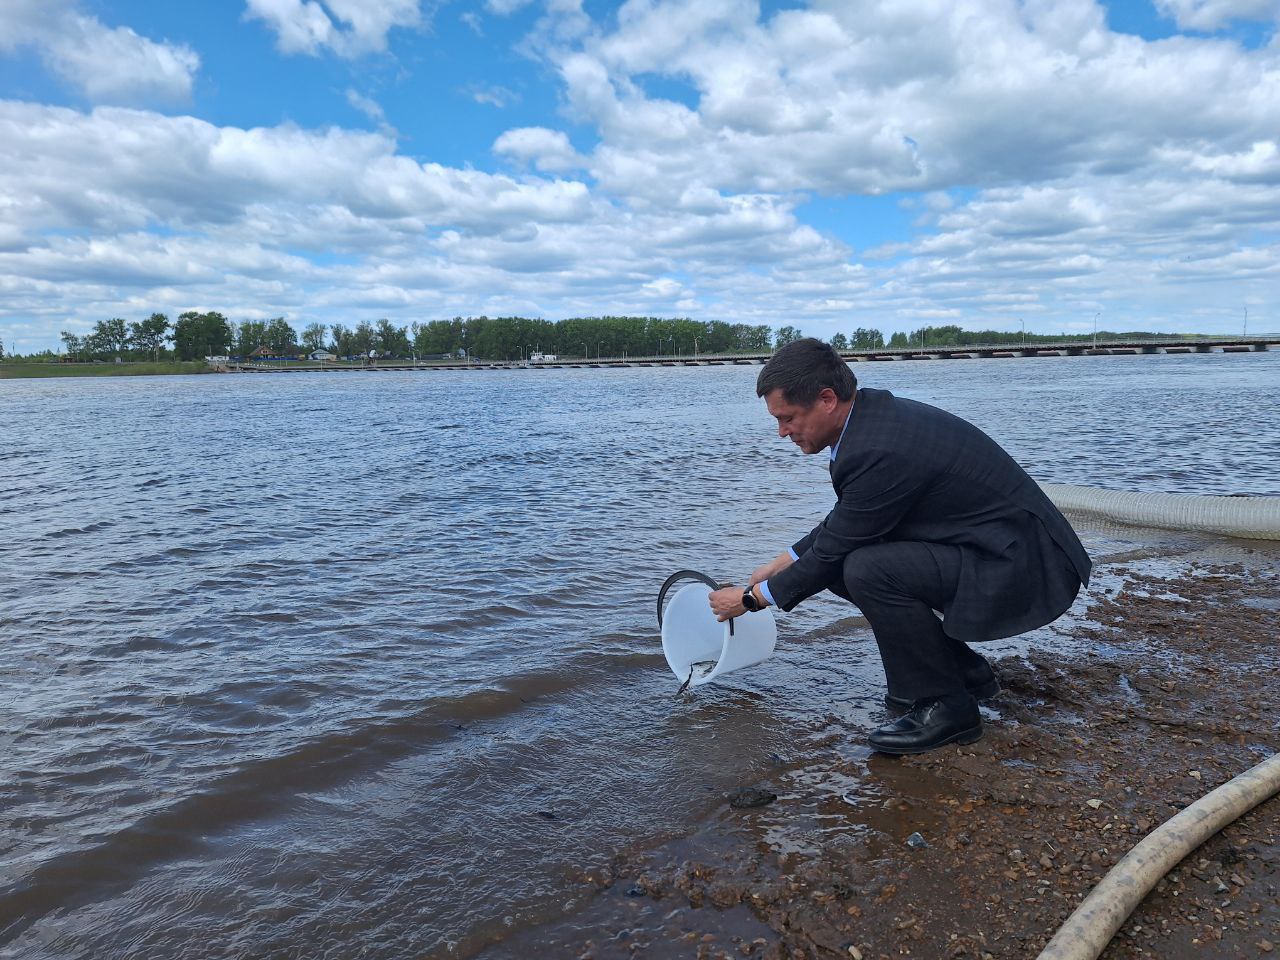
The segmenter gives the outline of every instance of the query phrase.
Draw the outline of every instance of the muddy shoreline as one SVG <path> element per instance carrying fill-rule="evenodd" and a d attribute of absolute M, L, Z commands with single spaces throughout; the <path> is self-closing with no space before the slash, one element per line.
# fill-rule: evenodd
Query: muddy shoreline
<path fill-rule="evenodd" d="M 775 776 L 755 784 L 779 795 L 768 807 L 723 810 L 694 835 L 619 856 L 608 869 L 581 872 L 574 923 L 549 923 L 508 937 L 481 956 L 668 957 L 729 958 L 1033 958 L 1089 890 L 1142 836 L 1215 787 L 1280 750 L 1280 671 L 1276 625 L 1280 617 L 1280 545 L 1228 550 L 1228 560 L 1208 549 L 1156 565 L 1137 555 L 1100 564 L 1101 582 L 1084 618 L 1066 626 L 1073 652 L 1007 657 L 995 662 L 1005 691 L 985 710 L 986 736 L 979 742 L 910 759 L 870 754 L 861 732 L 833 727 L 816 739 L 798 737 L 794 755 L 779 758 Z M 1280 799 L 1273 798 L 1192 853 L 1142 904 L 1103 954 L 1107 959 L 1280 956 Z"/>

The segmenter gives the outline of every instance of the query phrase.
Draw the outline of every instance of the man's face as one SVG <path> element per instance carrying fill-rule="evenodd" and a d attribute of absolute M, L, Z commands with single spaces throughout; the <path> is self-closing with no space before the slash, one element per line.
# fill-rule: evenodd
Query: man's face
<path fill-rule="evenodd" d="M 781 389 L 776 389 L 767 394 L 765 399 L 768 412 L 777 420 L 779 437 L 789 438 L 806 454 L 816 453 L 835 443 L 843 423 L 843 418 L 839 416 L 839 400 L 831 388 L 824 388 L 811 406 L 806 407 L 790 403 L 785 399 Z"/>

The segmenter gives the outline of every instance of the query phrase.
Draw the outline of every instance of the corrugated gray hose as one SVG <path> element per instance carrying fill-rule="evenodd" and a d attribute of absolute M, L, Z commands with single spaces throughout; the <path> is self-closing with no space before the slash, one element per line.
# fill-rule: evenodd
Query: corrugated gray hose
<path fill-rule="evenodd" d="M 1097 885 L 1039 955 L 1038 960 L 1096 960 L 1137 905 L 1168 871 L 1225 826 L 1280 792 L 1280 754 L 1276 754 L 1208 794 L 1145 837 Z M 1061 510 L 1142 526 L 1191 530 L 1244 538 L 1280 540 L 1280 497 L 1226 497 L 1131 493 L 1059 484 L 1040 484 L 1048 496 Z"/>
<path fill-rule="evenodd" d="M 1213 533 L 1240 538 L 1280 540 L 1280 497 L 1195 496 L 1157 493 L 1137 493 L 1071 485 L 1041 483 L 1041 487 L 1049 498 L 1063 511 L 1098 517 L 1125 524 Z"/>

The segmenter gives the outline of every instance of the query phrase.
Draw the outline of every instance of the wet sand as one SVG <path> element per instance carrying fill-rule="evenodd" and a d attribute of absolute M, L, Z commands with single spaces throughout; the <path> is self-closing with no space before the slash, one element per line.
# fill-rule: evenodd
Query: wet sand
<path fill-rule="evenodd" d="M 865 732 L 831 727 L 816 739 L 798 730 L 794 755 L 779 757 L 776 775 L 757 784 L 779 795 L 775 803 L 755 809 L 724 808 L 694 835 L 619 856 L 609 869 L 582 872 L 574 917 L 518 933 L 482 955 L 506 957 L 526 953 L 585 957 L 810 958 L 1033 958 L 1098 880 L 1148 832 L 1218 785 L 1280 750 L 1280 670 L 1276 626 L 1280 616 L 1280 544 L 1224 544 L 1172 558 L 1136 553 L 1099 564 L 1087 616 L 1061 626 L 1067 652 L 1032 653 L 995 662 L 1005 691 L 985 709 L 987 735 L 977 743 L 906 759 L 871 754 L 862 743 Z M 1273 798 L 1207 842 L 1172 872 L 1130 918 L 1102 956 L 1110 959 L 1280 956 L 1280 798 Z"/>

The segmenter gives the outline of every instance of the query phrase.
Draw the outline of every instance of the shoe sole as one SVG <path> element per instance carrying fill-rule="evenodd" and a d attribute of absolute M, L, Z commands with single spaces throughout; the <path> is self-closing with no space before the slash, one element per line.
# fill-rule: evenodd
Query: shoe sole
<path fill-rule="evenodd" d="M 992 699 L 998 695 L 1002 689 L 997 679 L 993 679 L 976 688 L 970 689 L 966 687 L 966 692 L 981 702 Z M 913 702 L 901 698 L 885 695 L 884 702 L 886 708 L 892 709 L 909 710 Z"/>
<path fill-rule="evenodd" d="M 928 752 L 953 743 L 963 745 L 975 742 L 983 736 L 983 730 L 981 722 L 976 726 L 957 733 L 946 739 L 932 745 L 920 747 L 905 747 L 901 748 L 882 746 L 871 744 L 872 749 L 877 752 L 892 755 L 914 755 Z"/>

